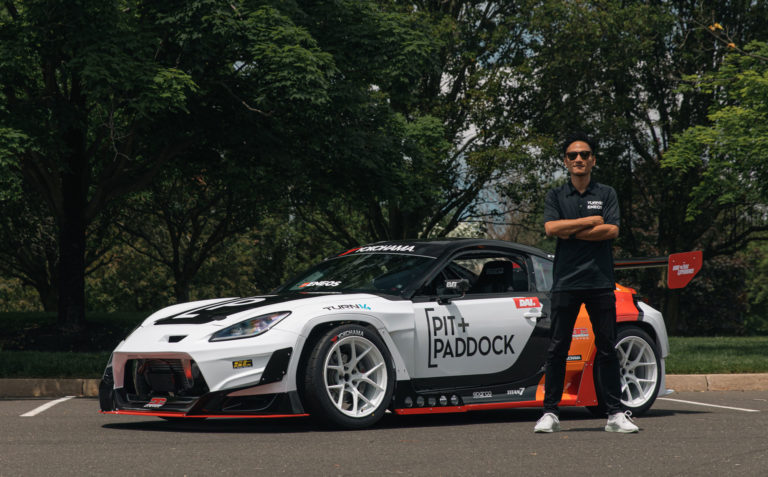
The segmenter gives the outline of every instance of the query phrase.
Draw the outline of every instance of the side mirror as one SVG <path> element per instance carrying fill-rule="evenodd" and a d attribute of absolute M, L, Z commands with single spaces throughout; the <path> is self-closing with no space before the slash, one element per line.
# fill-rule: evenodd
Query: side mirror
<path fill-rule="evenodd" d="M 468 279 L 451 279 L 445 281 L 443 288 L 438 289 L 438 304 L 450 304 L 451 300 L 455 298 L 462 298 L 470 288 L 470 284 Z"/>

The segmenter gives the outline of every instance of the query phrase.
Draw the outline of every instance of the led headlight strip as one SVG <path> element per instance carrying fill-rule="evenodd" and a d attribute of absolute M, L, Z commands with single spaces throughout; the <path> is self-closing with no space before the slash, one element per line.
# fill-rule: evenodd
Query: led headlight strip
<path fill-rule="evenodd" d="M 273 326 L 283 319 L 290 315 L 291 311 L 280 311 L 246 319 L 213 334 L 209 341 L 221 341 L 248 338 L 259 335 L 267 331 Z"/>

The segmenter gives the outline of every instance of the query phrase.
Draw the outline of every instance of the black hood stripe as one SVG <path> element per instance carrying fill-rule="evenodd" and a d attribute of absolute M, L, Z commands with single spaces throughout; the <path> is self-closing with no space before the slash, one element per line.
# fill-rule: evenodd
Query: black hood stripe
<path fill-rule="evenodd" d="M 194 309 L 154 321 L 154 325 L 177 324 L 204 324 L 225 319 L 231 315 L 251 309 L 255 309 L 280 303 L 314 297 L 326 294 L 312 294 L 293 293 L 289 294 L 269 295 L 264 296 L 244 297 L 228 300 Z"/>

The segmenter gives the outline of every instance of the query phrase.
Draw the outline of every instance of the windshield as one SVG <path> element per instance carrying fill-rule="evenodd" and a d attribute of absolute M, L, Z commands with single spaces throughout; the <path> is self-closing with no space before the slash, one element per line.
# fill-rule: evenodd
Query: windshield
<path fill-rule="evenodd" d="M 419 256 L 396 254 L 357 254 L 332 259 L 322 262 L 309 270 L 298 278 L 280 287 L 277 291 L 330 292 L 363 292 L 393 294 L 397 295 L 408 285 L 423 275 L 427 268 L 434 263 L 434 258 Z"/>

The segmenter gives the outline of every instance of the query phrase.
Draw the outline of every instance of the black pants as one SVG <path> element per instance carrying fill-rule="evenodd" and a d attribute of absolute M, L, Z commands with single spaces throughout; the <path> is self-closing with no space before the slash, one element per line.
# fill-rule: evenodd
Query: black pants
<path fill-rule="evenodd" d="M 551 299 L 552 325 L 550 331 L 550 344 L 548 350 L 546 364 L 544 411 L 559 415 L 558 404 L 562 398 L 567 357 L 571 342 L 575 322 L 581 305 L 585 305 L 591 321 L 596 349 L 595 367 L 597 380 L 596 385 L 609 415 L 621 411 L 620 392 L 620 372 L 617 354 L 615 349 L 616 339 L 616 308 L 614 291 L 609 289 L 585 290 L 552 292 Z"/>

